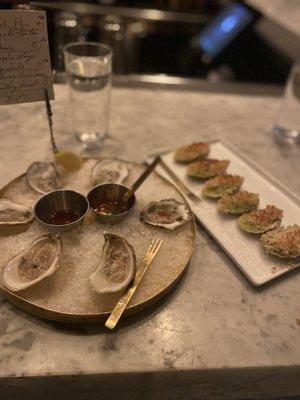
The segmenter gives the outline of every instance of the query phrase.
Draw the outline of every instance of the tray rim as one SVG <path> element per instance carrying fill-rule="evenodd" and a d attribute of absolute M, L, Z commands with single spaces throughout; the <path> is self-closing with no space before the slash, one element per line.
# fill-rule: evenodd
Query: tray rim
<path fill-rule="evenodd" d="M 101 322 L 110 315 L 112 309 L 108 312 L 84 314 L 85 313 L 69 313 L 57 311 L 38 305 L 33 302 L 28 300 L 5 288 L 0 284 L 0 294 L 13 305 L 25 312 L 40 318 L 47 320 L 70 324 L 95 324 Z M 179 189 L 172 183 L 155 171 L 152 172 L 165 182 L 169 184 L 179 193 L 192 215 L 192 230 L 193 238 L 190 252 L 187 263 L 182 267 L 179 273 L 170 284 L 158 293 L 134 305 L 129 305 L 124 312 L 124 316 L 131 315 L 143 310 L 149 307 L 158 301 L 176 285 L 186 270 L 190 261 L 195 248 L 196 230 L 195 216 L 189 204 Z M 12 180 L 0 189 L 0 198 L 2 198 L 3 194 L 10 186 L 19 181 L 26 176 L 25 172 Z M 129 161 L 114 157 L 84 157 L 84 160 L 94 159 L 100 161 L 104 159 L 111 158 L 117 159 L 123 162 L 127 162 L 136 165 L 141 166 L 144 164 Z"/>
<path fill-rule="evenodd" d="M 226 147 L 239 158 L 250 166 L 254 170 L 286 195 L 300 207 L 300 196 L 283 184 L 283 183 L 266 171 L 260 166 L 256 164 L 247 156 L 235 146 L 223 139 L 216 137 L 213 139 L 205 141 L 211 144 L 220 143 Z M 293 268 L 280 270 L 274 274 L 271 278 L 259 281 L 254 279 L 248 273 L 230 252 L 201 220 L 201 218 L 193 211 L 196 220 L 216 242 L 225 253 L 252 284 L 257 287 L 264 285 L 276 278 L 299 268 L 298 264 Z M 157 155 L 163 155 L 174 151 L 179 147 L 169 147 L 149 153 L 146 159 L 148 159 Z"/>

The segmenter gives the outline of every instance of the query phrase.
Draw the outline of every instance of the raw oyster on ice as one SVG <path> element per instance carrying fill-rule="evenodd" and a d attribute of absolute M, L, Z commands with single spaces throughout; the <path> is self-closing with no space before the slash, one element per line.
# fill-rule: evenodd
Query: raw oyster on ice
<path fill-rule="evenodd" d="M 158 202 L 151 202 L 141 213 L 141 220 L 146 223 L 155 226 L 162 227 L 167 229 L 172 230 L 184 224 L 191 219 L 191 215 L 190 211 L 186 205 L 182 203 L 180 203 L 174 199 L 166 199 Z"/>
<path fill-rule="evenodd" d="M 59 178 L 58 173 L 55 167 L 52 163 L 42 162 L 33 162 L 29 167 L 26 174 L 28 183 L 36 192 L 43 194 L 50 192 L 57 189 L 61 188 L 61 184 Z"/>
<path fill-rule="evenodd" d="M 90 275 L 89 280 L 90 285 L 93 290 L 101 294 L 115 292 L 125 289 L 133 278 L 136 270 L 136 259 L 133 247 L 129 244 L 125 238 L 105 232 L 104 235 L 105 242 L 103 248 L 102 256 L 98 268 Z"/>
<path fill-rule="evenodd" d="M 11 291 L 16 292 L 27 288 L 39 282 L 54 273 L 59 266 L 62 248 L 62 242 L 59 235 L 45 235 L 32 242 L 29 247 L 9 260 L 5 265 L 2 271 L 2 284 Z"/>
<path fill-rule="evenodd" d="M 106 159 L 101 161 L 100 161 L 95 164 L 92 169 L 91 174 L 92 181 L 94 185 L 105 183 L 117 183 L 121 184 L 127 177 L 129 173 L 129 169 L 125 162 L 115 159 Z"/>
<path fill-rule="evenodd" d="M 32 210 L 22 205 L 13 202 L 7 199 L 1 197 L 0 202 L 0 226 L 23 225 L 32 222 L 34 218 L 34 215 Z"/>

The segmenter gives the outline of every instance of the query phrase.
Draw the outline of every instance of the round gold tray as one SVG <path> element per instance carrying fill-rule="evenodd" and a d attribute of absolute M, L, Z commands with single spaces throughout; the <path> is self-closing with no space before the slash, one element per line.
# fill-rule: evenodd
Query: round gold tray
<path fill-rule="evenodd" d="M 172 231 L 150 226 L 139 220 L 140 211 L 150 202 L 168 198 L 174 198 L 188 205 L 179 191 L 169 182 L 154 172 L 137 192 L 137 204 L 133 213 L 125 220 L 114 226 L 102 225 L 96 221 L 91 222 L 76 230 L 62 235 L 63 243 L 63 252 L 61 266 L 54 274 L 35 285 L 18 293 L 13 293 L 0 285 L 0 292 L 8 301 L 26 312 L 45 319 L 68 323 L 97 323 L 107 317 L 120 297 L 120 293 L 100 295 L 91 291 L 88 285 L 88 277 L 97 268 L 100 258 L 104 241 L 102 232 L 107 231 L 125 237 L 135 249 L 138 266 L 141 261 L 152 239 L 156 237 L 163 239 L 163 244 L 158 254 L 149 268 L 140 285 L 126 310 L 126 315 L 144 309 L 155 302 L 174 286 L 185 270 L 192 254 L 195 237 L 195 223 L 193 219 L 182 226 Z M 4 266 L 8 259 L 19 253 L 38 237 L 48 232 L 35 221 L 26 227 L 0 231 L 0 270 Z M 25 174 L 12 181 L 0 190 L 0 197 L 5 197 L 17 203 L 33 207 L 40 195 L 30 188 Z M 78 172 L 70 174 L 59 171 L 64 188 L 75 190 L 86 195 L 93 185 L 90 179 L 90 170 L 99 159 L 86 159 L 83 166 Z M 130 186 L 146 167 L 124 161 L 130 167 L 130 174 L 124 184 Z"/>

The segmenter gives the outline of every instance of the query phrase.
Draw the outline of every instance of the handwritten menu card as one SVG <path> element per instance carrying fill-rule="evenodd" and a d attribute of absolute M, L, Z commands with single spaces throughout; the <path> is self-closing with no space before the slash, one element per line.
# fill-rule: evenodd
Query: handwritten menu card
<path fill-rule="evenodd" d="M 0 105 L 29 102 L 37 101 L 45 99 L 45 89 L 48 90 L 49 99 L 53 99 L 52 73 L 51 68 L 47 33 L 46 16 L 45 12 L 39 11 L 14 11 L 0 11 Z"/>

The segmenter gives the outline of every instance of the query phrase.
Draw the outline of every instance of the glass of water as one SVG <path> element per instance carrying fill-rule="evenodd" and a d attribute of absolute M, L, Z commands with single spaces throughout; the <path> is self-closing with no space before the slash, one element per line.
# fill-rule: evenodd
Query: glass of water
<path fill-rule="evenodd" d="M 72 131 L 77 139 L 89 147 L 98 147 L 101 143 L 108 132 L 110 105 L 112 58 L 112 51 L 108 46 L 93 42 L 68 43 L 64 48 L 64 53 L 65 67 L 69 84 Z"/>
<path fill-rule="evenodd" d="M 285 89 L 284 97 L 276 120 L 273 129 L 274 133 L 279 140 L 286 143 L 293 144 L 300 143 L 300 61 L 293 66 L 289 75 Z"/>

